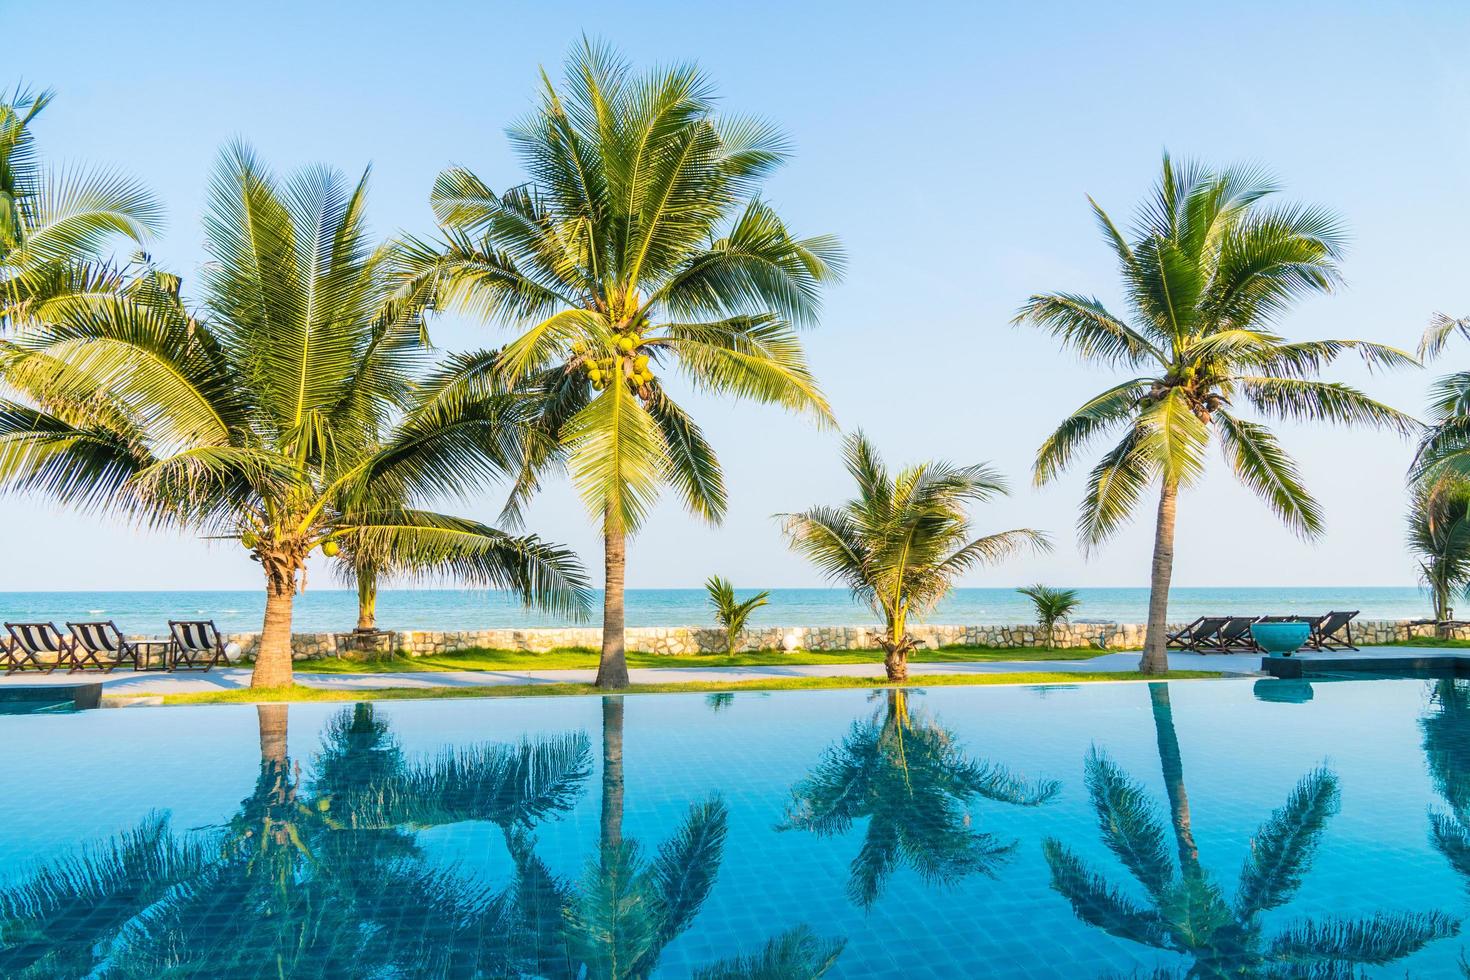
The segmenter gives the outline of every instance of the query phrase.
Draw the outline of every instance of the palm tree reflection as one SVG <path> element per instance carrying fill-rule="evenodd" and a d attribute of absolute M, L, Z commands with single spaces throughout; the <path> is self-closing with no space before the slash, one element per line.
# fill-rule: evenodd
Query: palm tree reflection
<path fill-rule="evenodd" d="M 287 706 L 259 706 L 260 763 L 254 788 L 212 844 L 176 841 L 160 819 L 78 858 L 49 865 L 0 896 L 0 974 L 47 976 L 99 973 L 107 976 L 319 974 L 345 971 L 358 975 L 473 976 L 514 975 L 505 933 L 507 901 L 452 868 L 437 868 L 425 861 L 413 830 L 464 820 L 490 820 L 511 839 L 538 820 L 570 808 L 591 770 L 590 741 L 581 733 L 506 745 L 477 746 L 412 764 L 369 703 L 346 709 L 329 724 L 307 781 L 287 753 Z M 108 914 L 90 914 L 77 903 L 82 895 Z M 75 896 L 63 896 L 55 886 L 66 880 Z M 54 896 L 49 904 L 34 901 L 40 893 Z"/>
<path fill-rule="evenodd" d="M 978 798 L 1021 806 L 1038 806 L 1054 797 L 1060 785 L 1052 780 L 1028 781 L 995 764 L 970 759 L 951 732 L 919 711 L 909 709 L 907 691 L 890 688 L 883 693 L 884 705 L 870 720 L 855 722 L 844 741 L 829 749 L 817 767 L 794 787 L 782 829 L 804 829 L 824 837 L 846 834 L 857 820 L 868 818 L 862 846 L 850 866 L 849 898 L 866 908 L 874 904 L 894 870 L 907 863 L 928 883 L 951 884 L 971 874 L 993 875 L 1017 844 L 972 828 L 970 806 Z"/>
<path fill-rule="evenodd" d="M 622 833 L 622 699 L 604 699 L 603 811 L 597 856 L 576 882 L 557 877 L 535 852 L 534 829 L 575 805 L 593 768 L 590 740 L 582 733 L 458 748 L 425 760 L 410 760 L 371 704 L 358 704 L 333 717 L 305 776 L 289 757 L 286 705 L 259 707 L 260 763 L 252 792 L 215 836 L 175 837 L 162 816 L 70 859 L 48 864 L 0 894 L 0 975 L 8 977 L 317 976 L 628 978 L 651 974 L 668 944 L 691 927 L 715 880 L 725 844 L 727 812 L 718 798 L 691 807 L 672 836 L 650 855 Z M 494 890 L 453 865 L 435 864 L 423 851 L 417 831 L 464 821 L 487 821 L 499 827 L 515 870 L 510 887 Z M 798 926 L 746 954 L 707 966 L 696 975 L 711 979 L 817 977 L 830 968 L 843 947 Z"/>
<path fill-rule="evenodd" d="M 723 859 L 729 811 L 718 795 L 689 807 L 673 834 L 650 856 L 638 840 L 624 836 L 624 698 L 609 695 L 602 700 L 603 756 L 600 828 L 597 851 L 576 880 L 560 878 L 536 855 L 532 838 L 520 837 L 514 850 L 518 870 L 513 891 L 520 920 L 513 932 L 524 940 L 518 955 L 526 973 L 552 980 L 621 980 L 651 975 L 669 944 L 692 927 L 714 884 Z M 697 970 L 695 976 L 712 980 L 742 978 L 782 980 L 820 977 L 836 962 L 844 942 L 820 939 L 806 926 L 798 926 L 767 941 L 758 953 L 734 957 Z"/>
<path fill-rule="evenodd" d="M 1470 887 L 1470 683 L 1453 679 L 1442 679 L 1431 683 L 1430 700 L 1433 711 L 1421 720 L 1422 742 L 1430 775 L 1437 793 L 1448 806 L 1448 810 L 1430 809 L 1431 841 Z"/>
<path fill-rule="evenodd" d="M 1281 807 L 1257 829 L 1233 896 L 1228 896 L 1200 861 L 1166 684 L 1150 684 L 1150 692 L 1168 804 L 1168 825 L 1145 789 L 1096 747 L 1086 757 L 1086 783 L 1104 843 L 1140 886 L 1146 898 L 1142 905 L 1113 885 L 1055 837 L 1042 844 L 1055 889 L 1070 902 L 1078 918 L 1117 937 L 1191 957 L 1190 977 L 1352 977 L 1359 966 L 1388 964 L 1414 953 L 1431 941 L 1458 933 L 1458 921 L 1441 912 L 1376 914 L 1362 919 L 1299 920 L 1268 937 L 1262 915 L 1288 903 L 1298 892 L 1316 854 L 1325 825 L 1339 807 L 1338 778 L 1324 766 L 1303 776 Z"/>

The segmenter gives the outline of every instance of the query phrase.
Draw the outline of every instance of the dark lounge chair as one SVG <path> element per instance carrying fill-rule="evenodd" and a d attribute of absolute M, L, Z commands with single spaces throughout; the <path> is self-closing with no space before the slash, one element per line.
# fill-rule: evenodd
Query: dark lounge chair
<path fill-rule="evenodd" d="M 1219 630 L 1211 644 L 1209 652 L 1228 653 L 1259 652 L 1259 648 L 1250 632 L 1250 627 L 1258 621 L 1258 617 L 1231 617 Z"/>
<path fill-rule="evenodd" d="M 171 643 L 169 657 L 172 669 L 201 669 L 207 672 L 213 666 L 218 663 L 229 665 L 221 635 L 213 621 L 169 621 Z"/>
<path fill-rule="evenodd" d="M 1229 617 L 1202 617 L 1193 624 L 1171 637 L 1170 641 L 1178 639 L 1178 649 L 1184 652 L 1207 652 L 1214 649 L 1214 644 L 1219 630 L 1229 622 Z"/>
<path fill-rule="evenodd" d="M 1359 615 L 1359 611 L 1331 611 L 1325 616 L 1312 620 L 1312 633 L 1307 644 L 1312 649 L 1321 651 L 1342 650 L 1358 651 L 1358 647 L 1352 642 L 1351 621 Z"/>
<path fill-rule="evenodd" d="M 72 671 L 85 670 L 89 662 L 107 673 L 129 661 L 135 670 L 139 667 L 139 647 L 126 639 L 114 622 L 115 621 L 68 622 L 67 626 L 75 642 Z"/>
<path fill-rule="evenodd" d="M 1166 641 L 1166 648 L 1187 649 L 1197 629 L 1206 622 L 1206 617 L 1199 617 L 1194 621 L 1176 632 L 1168 635 Z"/>
<path fill-rule="evenodd" d="M 33 668 L 50 674 L 62 666 L 73 666 L 75 659 L 75 640 L 65 636 L 50 622 L 32 623 L 8 623 L 4 625 L 12 638 L 5 655 L 6 673 Z M 50 663 L 42 661 L 43 656 L 52 658 Z"/>

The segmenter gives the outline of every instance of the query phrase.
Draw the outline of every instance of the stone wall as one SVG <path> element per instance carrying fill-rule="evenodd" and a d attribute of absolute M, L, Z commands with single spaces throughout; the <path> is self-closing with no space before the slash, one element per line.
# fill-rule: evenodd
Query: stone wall
<path fill-rule="evenodd" d="M 563 647 L 600 647 L 601 633 L 596 627 L 566 628 L 498 629 L 467 631 L 402 631 L 395 633 L 395 648 L 410 657 L 483 648 L 541 652 Z M 832 651 L 876 648 L 876 627 L 860 626 L 773 627 L 741 631 L 738 650 Z M 1034 625 L 935 625 L 914 627 L 911 632 L 929 648 L 955 646 L 1034 647 L 1047 645 L 1045 635 Z M 672 656 L 725 651 L 723 630 L 694 627 L 629 627 L 626 634 L 628 650 Z M 1067 648 L 1087 648 L 1103 641 L 1109 650 L 1141 649 L 1146 628 L 1140 624 L 1072 624 L 1058 627 L 1055 646 Z M 1361 646 L 1435 634 L 1432 626 L 1412 626 L 1406 620 L 1355 620 L 1352 624 L 1354 642 Z M 298 633 L 293 635 L 293 655 L 299 660 L 338 654 L 337 633 Z M 257 633 L 228 634 L 225 641 L 237 643 L 247 659 L 253 657 L 259 638 Z M 1470 627 L 1458 627 L 1455 638 L 1470 639 Z"/>

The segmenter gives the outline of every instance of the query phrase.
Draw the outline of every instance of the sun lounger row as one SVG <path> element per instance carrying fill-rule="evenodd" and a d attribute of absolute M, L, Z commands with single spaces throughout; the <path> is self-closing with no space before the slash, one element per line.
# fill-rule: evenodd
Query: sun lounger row
<path fill-rule="evenodd" d="M 51 622 L 5 623 L 9 638 L 0 642 L 0 659 L 6 674 L 29 669 L 50 673 L 64 667 L 71 673 L 92 669 L 108 672 L 129 665 L 135 670 L 208 670 L 217 664 L 230 665 L 222 637 L 212 621 L 169 621 L 169 638 L 165 640 L 128 640 L 113 621 L 67 622 L 68 633 L 64 634 Z"/>
<path fill-rule="evenodd" d="M 1256 623 L 1304 622 L 1312 627 L 1306 648 L 1320 651 L 1337 650 L 1359 650 L 1352 641 L 1351 621 L 1359 615 L 1359 611 L 1333 611 L 1321 616 L 1202 617 L 1168 637 L 1167 648 L 1184 652 L 1205 653 L 1260 653 L 1249 628 Z"/>

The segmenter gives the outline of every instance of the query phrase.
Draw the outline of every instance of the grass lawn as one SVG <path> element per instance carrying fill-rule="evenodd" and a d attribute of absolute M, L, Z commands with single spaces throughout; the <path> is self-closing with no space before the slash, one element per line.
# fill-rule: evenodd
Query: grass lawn
<path fill-rule="evenodd" d="M 892 685 L 881 679 L 844 677 L 771 678 L 738 683 L 696 682 L 631 685 L 622 694 L 694 693 L 743 691 L 839 689 L 865 689 L 901 686 L 924 688 L 943 686 L 978 686 L 1157 680 L 1157 676 L 1131 672 L 1016 672 L 1012 673 L 933 675 L 902 685 Z M 350 702 L 354 701 L 585 695 L 605 693 L 590 684 L 570 683 L 462 687 L 388 688 L 361 690 L 326 690 L 298 685 L 269 689 L 250 689 L 163 695 L 164 705 L 232 704 L 266 702 Z M 1168 680 L 1212 679 L 1226 676 L 1218 671 L 1171 671 Z M 139 692 L 128 697 L 150 696 Z"/>
<path fill-rule="evenodd" d="M 494 649 L 475 649 L 446 654 L 412 658 L 399 656 L 371 662 L 330 658 L 298 662 L 295 669 L 301 673 L 347 674 L 532 669 L 594 669 L 598 665 L 598 651 L 584 647 L 565 647 L 542 653 Z M 880 663 L 884 656 L 879 649 L 828 652 L 800 651 L 788 653 L 778 651 L 670 656 L 631 652 L 626 655 L 629 667 L 708 667 L 779 666 L 825 664 Z M 1087 660 L 1102 653 L 1092 649 L 1026 648 L 1003 648 L 956 646 L 932 650 L 921 649 L 910 658 L 912 662 L 942 663 L 952 662 L 1063 660 Z"/>
<path fill-rule="evenodd" d="M 1470 639 L 1449 639 L 1437 637 L 1414 637 L 1406 640 L 1398 640 L 1383 644 L 1381 646 L 1404 647 L 1419 647 L 1453 649 L 1470 649 Z"/>

